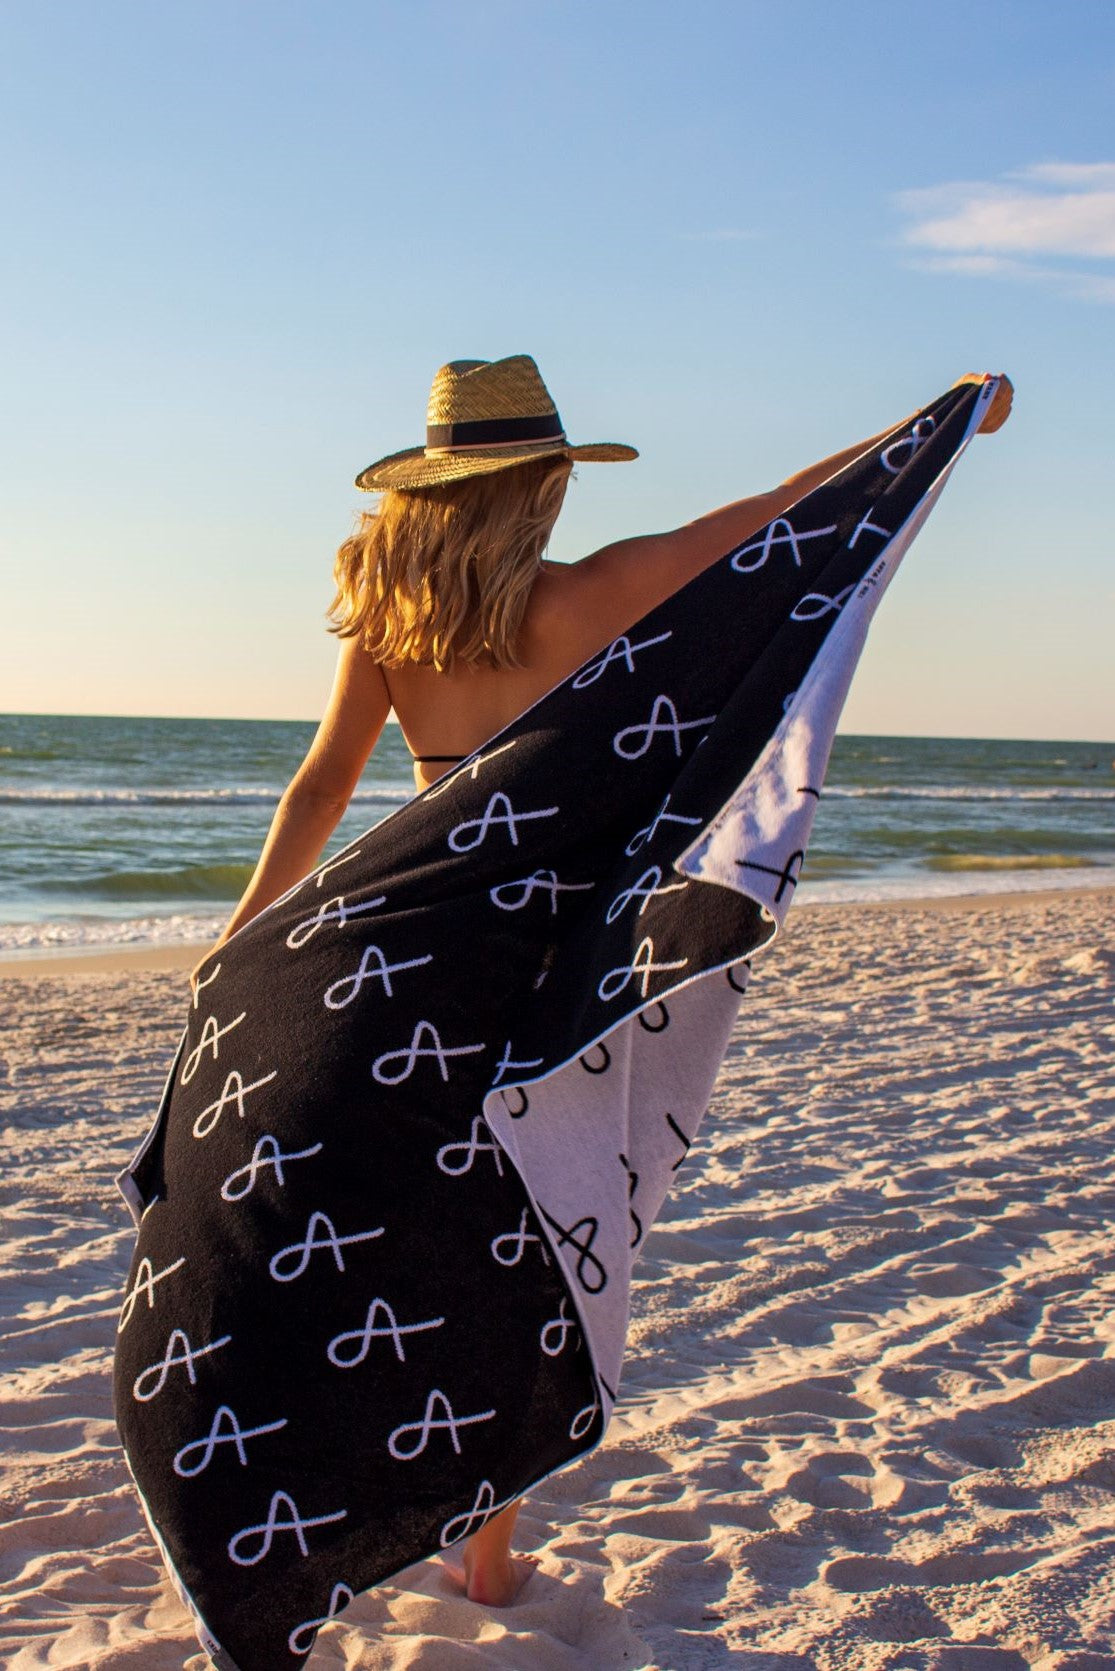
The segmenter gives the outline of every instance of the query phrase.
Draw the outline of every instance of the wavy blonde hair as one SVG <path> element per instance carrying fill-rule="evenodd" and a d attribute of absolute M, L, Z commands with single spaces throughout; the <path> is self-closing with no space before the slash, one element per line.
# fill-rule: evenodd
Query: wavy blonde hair
<path fill-rule="evenodd" d="M 556 455 L 434 487 L 383 492 L 376 510 L 362 514 L 358 529 L 338 550 L 333 572 L 337 591 L 328 612 L 331 631 L 342 637 L 359 636 L 378 662 L 390 668 L 417 661 L 448 672 L 456 660 L 499 667 L 518 667 L 517 640 L 531 587 L 563 501 L 573 465 L 568 456 Z"/>

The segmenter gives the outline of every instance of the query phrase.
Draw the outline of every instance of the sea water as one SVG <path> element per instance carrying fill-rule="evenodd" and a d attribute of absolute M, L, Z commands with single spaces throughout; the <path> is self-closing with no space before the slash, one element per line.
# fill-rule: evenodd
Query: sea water
<path fill-rule="evenodd" d="M 251 873 L 279 796 L 305 753 L 315 728 L 310 723 L 0 715 L 0 953 L 206 939 L 216 934 Z M 1115 744 L 840 736 L 836 743 L 799 892 L 802 903 L 1115 882 Z M 328 850 L 333 851 L 385 817 L 414 793 L 411 760 L 396 725 L 387 726 Z"/>

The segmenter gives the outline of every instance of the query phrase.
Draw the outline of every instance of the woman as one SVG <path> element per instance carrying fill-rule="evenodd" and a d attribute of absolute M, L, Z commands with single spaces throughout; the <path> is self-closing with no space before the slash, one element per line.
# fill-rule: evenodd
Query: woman
<path fill-rule="evenodd" d="M 533 359 L 521 355 L 494 362 L 458 361 L 439 370 L 428 403 L 427 444 L 382 459 L 359 475 L 356 485 L 384 496 L 337 555 L 332 620 L 342 642 L 333 689 L 312 746 L 280 801 L 253 878 L 212 951 L 310 872 L 337 825 L 392 709 L 413 754 L 416 789 L 428 787 L 646 613 L 879 440 L 874 436 L 789 478 L 773 491 L 735 502 L 670 532 L 621 540 L 572 565 L 553 564 L 543 557 L 575 462 L 633 460 L 635 449 L 614 444 L 571 446 Z M 510 1541 L 519 1504 L 513 1503 L 487 1522 L 465 1545 L 463 1584 L 470 1599 L 496 1606 L 511 1602 L 527 1573 L 510 1555 Z M 1010 412 L 1011 385 L 1004 379 L 981 427 L 998 430 Z"/>

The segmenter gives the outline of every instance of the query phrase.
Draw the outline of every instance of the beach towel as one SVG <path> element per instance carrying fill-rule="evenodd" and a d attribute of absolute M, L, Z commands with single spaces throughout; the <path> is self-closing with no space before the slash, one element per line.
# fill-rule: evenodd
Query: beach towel
<path fill-rule="evenodd" d="M 752 955 L 772 940 L 795 895 L 840 709 L 877 600 L 991 401 L 995 382 L 954 388 L 667 599 L 446 776 L 324 863 L 224 944 L 201 972 L 179 1048 L 152 1126 L 117 1181 L 138 1227 L 115 1344 L 114 1402 L 124 1451 L 155 1541 L 218 1671 L 270 1671 L 305 1661 L 318 1630 L 361 1591 L 465 1538 L 508 1502 L 601 1442 L 619 1388 L 632 1265 L 699 1127 L 738 1009 Z"/>

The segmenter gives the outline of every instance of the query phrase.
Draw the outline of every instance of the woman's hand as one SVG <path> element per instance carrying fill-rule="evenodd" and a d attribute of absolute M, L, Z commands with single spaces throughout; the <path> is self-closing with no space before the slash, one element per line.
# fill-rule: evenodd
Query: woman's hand
<path fill-rule="evenodd" d="M 993 433 L 1003 426 L 1012 411 L 1013 386 L 1008 376 L 1004 373 L 1000 373 L 998 387 L 980 426 L 980 433 Z M 957 387 L 969 383 L 983 384 L 987 374 L 970 373 L 960 377 L 952 387 Z"/>

